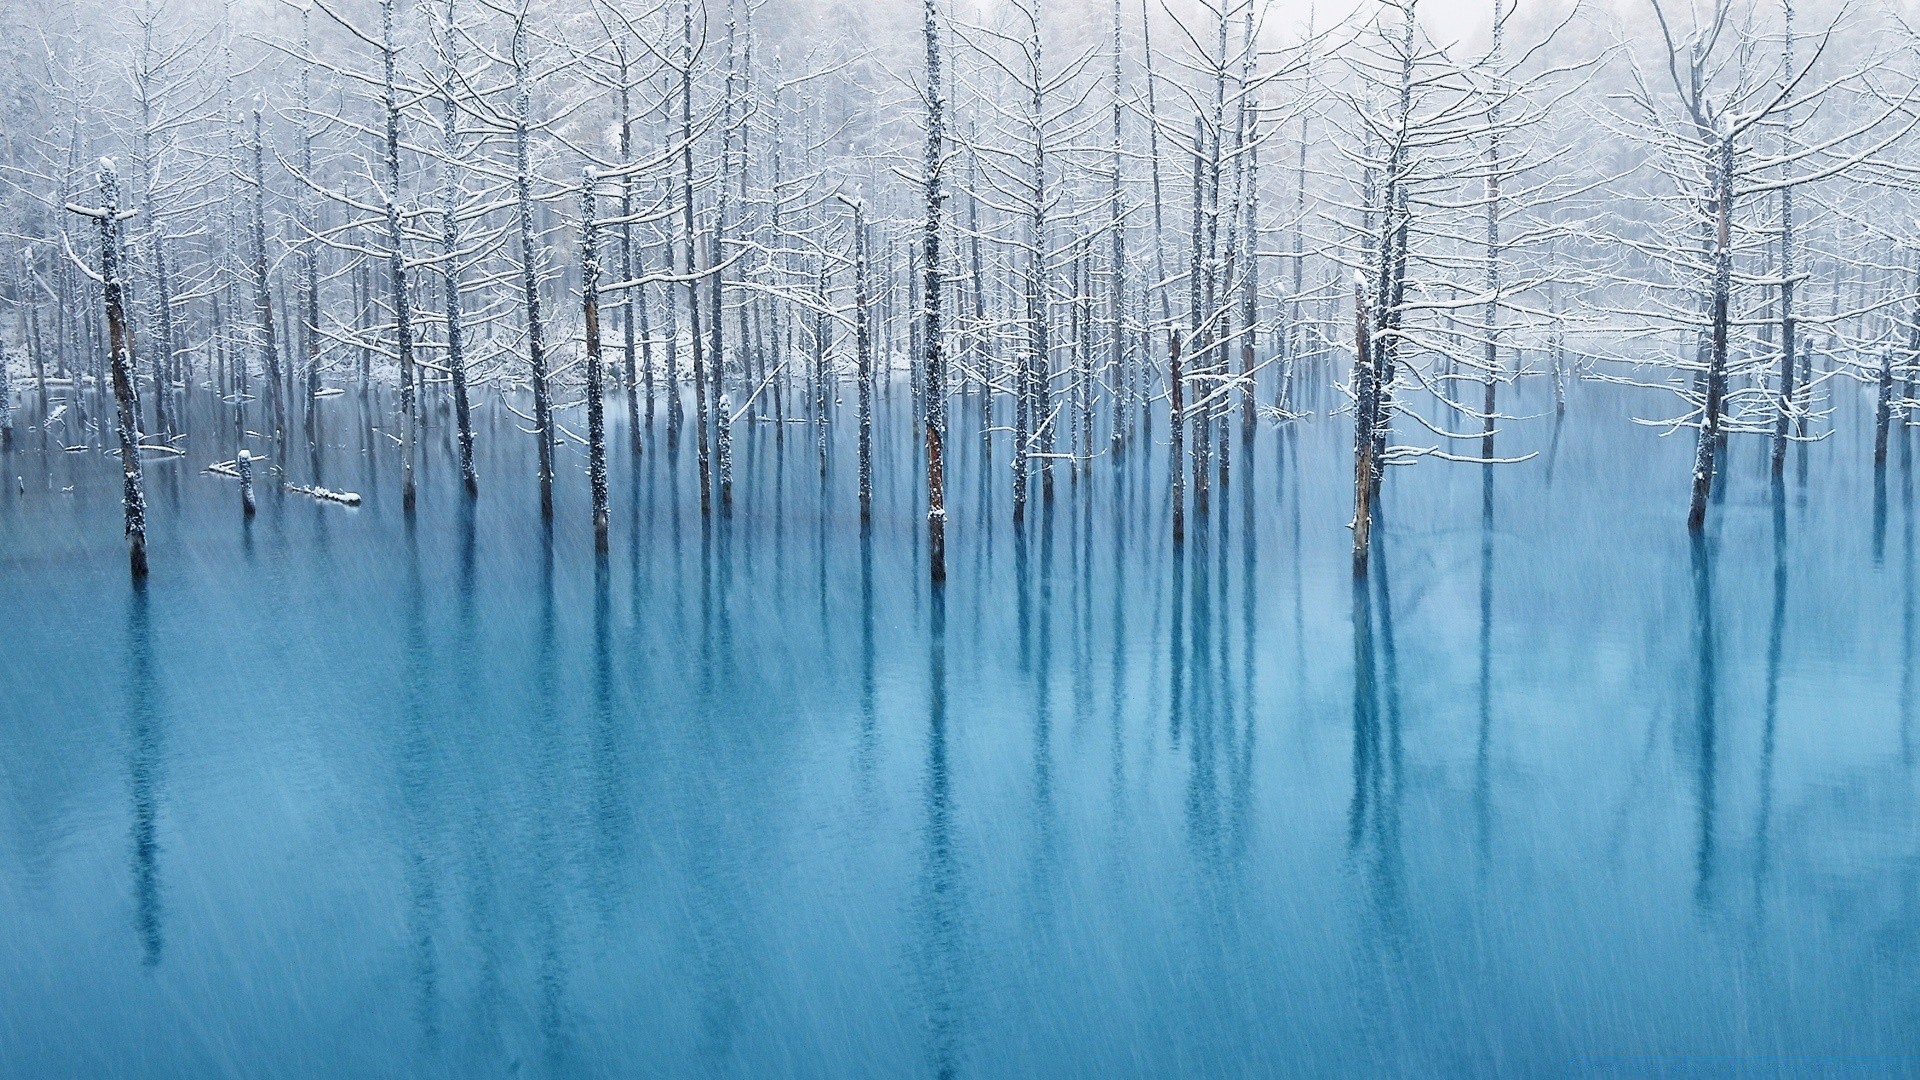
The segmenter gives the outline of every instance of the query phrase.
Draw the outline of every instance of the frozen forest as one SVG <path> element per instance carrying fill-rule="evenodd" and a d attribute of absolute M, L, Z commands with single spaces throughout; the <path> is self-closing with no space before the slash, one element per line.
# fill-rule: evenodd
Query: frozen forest
<path fill-rule="evenodd" d="M 1914 427 L 1920 403 L 1920 22 L 1901 4 L 1763 0 L 0 0 L 0 801 L 0 1000 L 0 1073 L 27 1075 L 1586 1075 L 1920 1075 Z"/>
<path fill-rule="evenodd" d="M 1326 14 L 1261 3 L 886 8 L 857 5 L 420 2 L 43 6 L 17 0 L 6 75 L 7 435 L 61 451 L 96 440 L 121 458 L 134 574 L 145 573 L 144 457 L 211 455 L 224 473 L 249 435 L 287 451 L 325 439 L 328 396 L 382 394 L 374 417 L 412 505 L 418 444 L 446 426 L 458 441 L 459 483 L 476 496 L 475 410 L 509 409 L 535 444 L 542 511 L 557 485 L 589 485 L 595 533 L 606 542 L 608 453 L 639 455 L 654 428 L 695 443 L 702 513 L 733 506 L 736 433 L 769 423 L 824 437 L 827 426 L 856 426 L 863 518 L 870 511 L 874 410 L 908 410 L 918 442 L 933 580 L 944 578 L 949 413 L 970 409 L 1014 520 L 1057 485 L 1127 454 L 1166 456 L 1174 536 L 1229 478 L 1234 447 L 1257 428 L 1352 414 L 1354 570 L 1365 573 L 1376 497 L 1390 469 L 1424 460 L 1504 463 L 1500 432 L 1529 419 L 1504 404 L 1522 379 L 1549 382 L 1558 415 L 1571 381 L 1663 388 L 1662 406 L 1632 419 L 1695 444 L 1685 522 L 1700 529 L 1731 437 L 1765 439 L 1776 476 L 1791 447 L 1831 433 L 1835 393 L 1876 386 L 1876 458 L 1909 409 L 1920 352 L 1920 242 L 1909 177 L 1920 41 L 1894 13 L 1718 3 L 1707 9 L 1451 8 L 1429 20 L 1412 1 Z M 220 402 L 204 432 L 189 422 L 199 393 Z M 608 445 L 608 410 L 625 412 L 626 445 Z"/>

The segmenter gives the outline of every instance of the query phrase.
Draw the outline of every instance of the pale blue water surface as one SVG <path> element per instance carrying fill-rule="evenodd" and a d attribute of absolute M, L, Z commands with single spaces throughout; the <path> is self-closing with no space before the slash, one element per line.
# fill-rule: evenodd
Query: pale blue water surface
<path fill-rule="evenodd" d="M 469 505 L 454 471 L 445 415 L 430 418 L 415 518 L 401 514 L 397 452 L 355 393 L 323 402 L 323 450 L 249 442 L 289 474 L 365 494 L 356 510 L 262 487 L 258 517 L 243 524 L 234 482 L 200 471 L 234 446 L 204 401 L 186 459 L 148 462 L 153 574 L 144 590 L 128 583 L 114 458 L 21 431 L 0 498 L 0 1075 L 25 1077 L 382 1076 L 1177 1076 L 1920 1075 L 1920 800 L 1916 799 L 1914 436 L 1899 432 L 1877 483 L 1866 400 L 1842 390 L 1832 438 L 1795 453 L 1775 490 L 1760 442 L 1738 436 L 1702 542 L 1683 529 L 1691 440 L 1630 423 L 1667 407 L 1621 387 L 1583 384 L 1558 424 L 1542 387 L 1523 393 L 1499 449 L 1531 460 L 1494 469 L 1429 460 L 1387 476 L 1375 572 L 1357 587 L 1349 571 L 1350 435 L 1342 417 L 1261 428 L 1177 553 L 1168 539 L 1164 427 L 1078 478 L 1057 465 L 1053 498 L 1013 528 L 1005 436 L 982 464 L 976 408 L 957 398 L 951 442 L 949 585 L 930 592 L 905 385 L 883 399 L 876 516 L 864 538 L 857 512 L 850 396 L 836 419 L 825 481 L 808 427 L 741 424 L 732 514 L 701 519 L 690 427 L 670 453 L 661 421 L 634 462 L 614 406 L 611 550 L 595 558 L 580 447 L 565 446 L 553 527 L 542 529 L 529 438 L 494 400 L 479 408 L 481 495 Z"/>

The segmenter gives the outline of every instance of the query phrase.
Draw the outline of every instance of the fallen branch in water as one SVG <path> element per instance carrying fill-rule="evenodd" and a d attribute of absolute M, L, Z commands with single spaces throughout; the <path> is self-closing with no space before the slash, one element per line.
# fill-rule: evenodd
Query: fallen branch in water
<path fill-rule="evenodd" d="M 330 489 L 323 487 L 292 484 L 283 484 L 283 490 L 305 494 L 320 500 L 337 502 L 349 506 L 359 506 L 362 500 L 358 493 Z"/>

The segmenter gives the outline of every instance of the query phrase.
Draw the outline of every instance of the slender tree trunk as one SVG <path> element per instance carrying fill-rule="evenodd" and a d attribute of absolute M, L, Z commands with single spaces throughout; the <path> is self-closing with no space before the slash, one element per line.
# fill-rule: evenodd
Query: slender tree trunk
<path fill-rule="evenodd" d="M 153 364 L 156 404 L 156 421 L 161 432 L 170 434 L 184 429 L 184 415 L 180 416 L 177 424 L 172 397 L 175 380 L 175 329 L 172 316 L 171 284 L 168 271 L 163 232 L 150 212 L 149 217 L 156 289 L 155 309 L 158 325 L 156 333 L 158 348 Z"/>
<path fill-rule="evenodd" d="M 716 182 L 716 208 L 713 223 L 709 280 L 711 291 L 710 341 L 707 356 L 713 406 L 714 445 L 722 510 L 732 506 L 731 435 L 731 401 L 725 389 L 727 369 L 724 330 L 725 319 L 724 286 L 727 246 L 731 239 L 729 172 L 733 165 L 733 150 L 738 133 L 735 129 L 736 88 L 735 49 L 736 28 L 729 0 L 726 46 L 726 72 L 723 87 L 720 160 L 721 173 Z"/>
<path fill-rule="evenodd" d="M 452 385 L 459 449 L 459 461 L 463 484 L 469 495 L 477 494 L 478 486 L 466 361 L 459 250 L 459 220 L 460 189 L 455 166 L 460 159 L 459 110 L 452 91 L 458 72 L 458 57 L 453 51 L 458 38 L 454 28 L 453 0 L 448 0 L 445 31 L 447 91 L 442 100 L 442 134 L 441 249 L 446 325 L 447 364 Z M 314 321 L 317 329 L 317 300 Z"/>
<path fill-rule="evenodd" d="M 1203 116 L 1196 114 L 1193 131 L 1192 224 L 1189 240 L 1189 313 L 1190 333 L 1188 347 L 1199 375 L 1206 376 L 1206 358 L 1210 352 L 1205 342 L 1211 331 L 1206 289 L 1208 246 L 1204 238 L 1206 215 L 1207 141 Z M 1191 465 L 1194 508 L 1196 515 L 1204 514 L 1208 507 L 1211 440 L 1211 428 L 1208 421 L 1213 388 L 1203 381 L 1195 395 L 1193 414 L 1194 427 Z"/>
<path fill-rule="evenodd" d="M 854 216 L 852 232 L 855 268 L 855 321 L 858 388 L 859 498 L 862 524 L 870 522 L 872 499 L 872 446 L 874 369 L 870 312 L 871 287 L 870 282 L 869 247 L 862 205 L 856 202 L 853 207 Z"/>
<path fill-rule="evenodd" d="M 398 47 L 395 40 L 395 0 L 382 0 L 383 103 L 385 114 L 386 159 L 386 189 L 384 199 L 386 216 L 390 286 L 396 326 L 396 351 L 398 355 L 403 436 L 403 507 L 410 513 L 415 503 L 414 452 L 417 404 L 414 386 L 413 329 L 404 258 L 404 234 L 399 206 L 401 195 L 400 154 L 400 109 L 396 88 Z"/>
<path fill-rule="evenodd" d="M 553 496 L 555 434 L 548 373 L 545 361 L 545 330 L 540 293 L 529 146 L 531 122 L 531 94 L 526 21 L 528 16 L 524 8 L 515 19 L 510 46 L 513 75 L 514 190 L 517 203 L 522 286 L 525 305 L 529 370 L 533 390 L 538 446 L 538 469 L 542 516 L 552 516 Z"/>
<path fill-rule="evenodd" d="M 284 437 L 286 426 L 285 404 L 281 391 L 281 371 L 279 363 L 266 248 L 264 168 L 263 164 L 262 115 L 257 107 L 253 112 L 252 166 L 253 196 L 252 233 L 252 270 L 260 362 L 269 384 L 269 412 L 276 440 Z"/>
<path fill-rule="evenodd" d="M 1889 430 L 1892 408 L 1892 394 L 1893 380 L 1891 348 L 1882 348 L 1878 374 L 1876 399 L 1874 464 L 1877 469 L 1884 468 L 1886 462 Z"/>
<path fill-rule="evenodd" d="M 927 68 L 926 83 L 927 119 L 923 184 L 925 216 L 920 260 L 923 273 L 921 322 L 925 375 L 925 436 L 928 506 L 929 564 L 932 581 L 939 583 L 946 578 L 943 439 L 945 426 L 945 362 L 942 319 L 945 288 L 941 268 L 941 220 L 944 196 L 945 120 L 940 69 L 941 55 L 936 0 L 923 0 L 923 15 Z"/>
<path fill-rule="evenodd" d="M 1170 434 L 1170 450 L 1169 455 L 1172 528 L 1173 540 L 1177 546 L 1184 538 L 1185 502 L 1185 440 L 1184 375 L 1182 369 L 1181 338 L 1177 330 L 1168 328 L 1170 405 L 1169 410 Z"/>
<path fill-rule="evenodd" d="M 1780 192 L 1781 243 L 1780 254 L 1781 277 L 1779 306 L 1780 340 L 1778 363 L 1779 394 L 1770 459 L 1771 474 L 1777 478 L 1783 474 L 1791 418 L 1795 408 L 1797 329 L 1793 304 L 1796 272 L 1795 229 L 1792 186 L 1786 186 Z M 1794 6 L 1791 0 L 1783 0 L 1783 57 L 1784 79 L 1793 80 L 1794 33 L 1793 28 Z M 1781 108 L 1782 144 L 1790 144 L 1793 127 L 1790 109 Z"/>
<path fill-rule="evenodd" d="M 1369 560 L 1373 497 L 1376 489 L 1374 481 L 1374 428 L 1377 422 L 1378 402 L 1373 344 L 1370 340 L 1370 314 L 1364 288 L 1356 282 L 1355 295 L 1356 331 L 1353 383 L 1354 393 L 1354 497 L 1352 567 L 1355 577 L 1366 576 Z"/>
<path fill-rule="evenodd" d="M 13 392 L 11 380 L 10 361 L 5 346 L 4 341 L 0 341 L 0 453 L 11 451 L 13 444 Z"/>
<path fill-rule="evenodd" d="M 1171 326 L 1172 321 L 1168 291 L 1168 279 L 1164 237 L 1164 211 L 1156 85 L 1157 78 L 1153 61 L 1148 0 L 1141 1 L 1144 64 L 1146 77 L 1150 171 L 1153 204 L 1156 288 L 1160 302 L 1161 323 Z"/>
<path fill-rule="evenodd" d="M 810 402 L 820 477 L 824 481 L 827 475 L 829 456 L 829 394 L 827 364 L 831 348 L 831 321 L 829 317 L 828 297 L 830 286 L 827 267 L 823 259 L 816 277 L 815 299 L 818 310 L 816 315 L 812 364 L 812 393 Z"/>
<path fill-rule="evenodd" d="M 142 35 L 135 85 L 140 110 L 139 169 L 142 184 L 154 279 L 155 348 L 152 363 L 156 429 L 163 434 L 173 434 L 170 369 L 173 353 L 171 296 L 165 261 L 164 229 L 158 209 L 156 167 L 152 145 L 154 129 L 154 53 L 153 30 L 158 14 L 150 3 L 143 7 L 139 19 Z"/>
<path fill-rule="evenodd" d="M 1730 296 L 1732 269 L 1733 143 L 1731 134 L 1722 134 L 1714 148 L 1714 192 L 1715 236 L 1712 290 L 1710 301 L 1710 348 L 1704 383 L 1704 410 L 1697 440 L 1688 527 L 1695 531 L 1704 526 L 1708 498 L 1715 473 L 1728 349 Z"/>
<path fill-rule="evenodd" d="M 594 178 L 589 169 L 582 182 L 582 289 L 586 360 L 586 383 L 589 438 L 589 474 L 596 550 L 605 551 L 608 545 L 609 504 L 605 436 L 604 397 L 604 372 L 599 314 L 599 226 L 596 218 Z"/>
<path fill-rule="evenodd" d="M 1256 348 L 1259 311 L 1259 238 L 1257 218 L 1258 107 L 1248 110 L 1247 132 L 1243 139 L 1246 172 L 1242 200 L 1242 268 L 1241 272 L 1242 330 L 1240 345 L 1241 414 L 1243 438 L 1248 441 L 1253 437 L 1256 417 Z M 1248 46 L 1251 55 L 1251 39 Z"/>
<path fill-rule="evenodd" d="M 1113 0 L 1111 7 L 1111 64 L 1110 79 L 1111 135 L 1109 150 L 1109 201 L 1108 362 L 1111 403 L 1111 445 L 1116 452 L 1124 446 L 1129 432 L 1128 423 L 1134 415 L 1132 408 L 1133 372 L 1127 362 L 1123 322 L 1126 286 L 1126 220 L 1123 196 L 1122 162 L 1124 129 L 1124 116 L 1121 31 L 1122 11 L 1120 0 Z"/>
<path fill-rule="evenodd" d="M 710 514 L 712 507 L 712 485 L 709 435 L 705 345 L 703 341 L 698 284 L 698 265 L 694 183 L 692 102 L 692 73 L 694 60 L 692 0 L 683 0 L 683 31 L 680 99 L 681 103 L 682 206 L 690 332 L 696 403 L 698 458 L 702 514 Z"/>
<path fill-rule="evenodd" d="M 304 422 L 310 447 L 317 444 L 318 400 L 321 378 L 320 318 L 318 248 L 314 236 L 317 230 L 311 194 L 302 194 L 300 201 L 301 222 L 304 233 L 301 244 L 301 266 L 304 290 L 303 319 L 303 341 L 305 361 L 304 386 Z M 301 145 L 301 167 L 304 178 L 314 177 L 314 140 L 311 128 L 303 125 Z M 311 8 L 302 8 L 301 48 L 303 55 L 311 56 Z M 300 78 L 300 95 L 303 102 L 311 100 L 311 62 L 302 66 Z"/>
<path fill-rule="evenodd" d="M 128 540 L 131 572 L 135 579 L 144 579 L 148 572 L 145 527 L 145 497 L 138 429 L 139 409 L 133 379 L 133 339 L 125 308 L 121 272 L 119 183 L 112 159 L 102 159 L 99 177 L 103 206 L 89 213 L 99 225 L 100 271 L 109 344 L 112 384 L 116 405 L 117 430 L 123 475 L 124 532 Z"/>
<path fill-rule="evenodd" d="M 1486 248 L 1485 271 L 1487 299 L 1484 311 L 1484 381 L 1482 458 L 1493 456 L 1497 384 L 1499 373 L 1499 294 L 1501 286 L 1501 145 L 1500 112 L 1502 85 L 1496 74 L 1487 113 L 1488 129 L 1488 169 L 1486 183 Z M 1494 0 L 1492 39 L 1489 62 L 1497 71 L 1503 37 L 1504 9 L 1503 0 Z"/>
<path fill-rule="evenodd" d="M 1304 110 L 1301 115 L 1296 178 L 1296 204 L 1291 261 L 1292 277 L 1289 314 L 1282 346 L 1285 351 L 1285 358 L 1276 396 L 1276 404 L 1287 418 L 1294 412 L 1293 396 L 1299 363 L 1303 358 L 1306 342 L 1303 314 L 1307 164 L 1309 129 L 1309 114 Z M 1308 38 L 1313 39 L 1313 20 L 1310 7 Z M 1313 71 L 1309 65 L 1307 75 L 1310 83 Z"/>
<path fill-rule="evenodd" d="M 635 321 L 636 308 L 644 303 L 644 286 L 628 286 L 622 299 L 622 324 L 625 385 L 629 433 L 630 456 L 637 458 L 641 452 L 640 391 L 637 366 Z M 623 169 L 633 169 L 632 143 L 631 90 L 628 59 L 622 42 L 618 47 L 619 109 L 619 148 Z M 635 281 L 636 268 L 631 221 L 633 210 L 631 173 L 623 171 L 620 177 L 620 270 L 623 281 Z M 647 339 L 647 422 L 652 419 L 651 342 Z M 650 336 L 643 326 L 639 335 L 645 340 Z"/>
<path fill-rule="evenodd" d="M 991 373 L 994 358 L 987 315 L 980 214 L 978 155 L 970 144 L 968 150 L 969 179 L 968 212 L 968 238 L 972 286 L 973 320 L 970 350 L 979 371 L 980 391 L 981 436 L 983 456 L 990 457 L 992 444 L 993 392 Z"/>

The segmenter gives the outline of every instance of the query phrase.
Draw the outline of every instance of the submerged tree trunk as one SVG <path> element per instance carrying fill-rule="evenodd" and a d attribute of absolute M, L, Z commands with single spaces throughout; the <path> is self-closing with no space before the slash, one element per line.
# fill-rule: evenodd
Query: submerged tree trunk
<path fill-rule="evenodd" d="M 862 206 L 857 201 L 853 205 L 853 243 L 854 247 L 856 354 L 858 386 L 858 449 L 860 514 L 863 524 L 870 521 L 872 501 L 872 448 L 874 371 L 870 309 L 871 296 L 869 250 Z"/>
<path fill-rule="evenodd" d="M 459 461 L 463 484 L 469 495 L 477 493 L 478 486 L 465 351 L 459 251 L 459 186 L 454 167 L 459 158 L 459 113 L 452 88 L 458 72 L 454 46 L 452 3 L 448 0 L 446 74 L 449 83 L 442 102 L 442 139 L 441 253 L 445 305 L 447 364 L 452 385 L 459 446 Z"/>
<path fill-rule="evenodd" d="M 235 470 L 238 478 L 243 517 L 252 518 L 256 512 L 256 504 L 251 452 L 245 447 L 238 449 L 235 460 Z"/>
<path fill-rule="evenodd" d="M 1143 56 L 1145 70 L 1150 173 L 1153 206 L 1156 288 L 1160 302 L 1160 316 L 1162 323 L 1172 325 L 1164 238 L 1164 209 L 1159 140 L 1159 116 L 1157 108 L 1156 82 L 1151 41 L 1148 0 L 1141 0 Z"/>
<path fill-rule="evenodd" d="M 398 46 L 395 40 L 395 0 L 382 0 L 383 103 L 385 115 L 386 189 L 383 193 L 386 217 L 390 284 L 396 328 L 396 349 L 399 367 L 403 439 L 403 507 L 410 513 L 415 503 L 414 450 L 417 406 L 414 389 L 412 316 L 404 260 L 404 233 L 400 209 L 400 107 L 396 88 Z M 363 353 L 363 377 L 368 360 Z"/>
<path fill-rule="evenodd" d="M 1501 286 L 1501 173 L 1500 84 L 1497 76 L 1487 112 L 1488 134 L 1488 171 L 1486 179 L 1486 231 L 1485 276 L 1487 299 L 1484 311 L 1484 381 L 1482 457 L 1489 458 L 1493 455 L 1499 367 L 1499 294 Z M 1504 14 L 1502 0 L 1495 0 L 1493 8 L 1492 41 L 1489 62 L 1497 68 L 1500 59 Z"/>
<path fill-rule="evenodd" d="M 927 68 L 926 84 L 927 118 L 923 184 L 925 217 L 920 264 L 923 274 L 921 324 L 925 374 L 925 437 L 928 507 L 929 563 L 931 579 L 938 583 L 946 578 L 943 439 L 945 423 L 945 358 L 943 349 L 942 304 L 945 290 L 940 267 L 940 237 L 944 174 L 944 110 L 940 71 L 941 56 L 936 0 L 924 0 L 923 13 Z"/>
<path fill-rule="evenodd" d="M 1708 361 L 1703 381 L 1704 411 L 1700 423 L 1692 482 L 1692 495 L 1688 521 L 1689 530 L 1698 530 L 1704 525 L 1707 503 L 1715 473 L 1728 349 L 1730 296 L 1732 272 L 1733 138 L 1729 132 L 1717 135 L 1714 150 L 1714 210 L 1715 224 L 1711 294 Z"/>
<path fill-rule="evenodd" d="M 1354 396 L 1354 497 L 1352 564 L 1354 576 L 1366 575 L 1369 560 L 1373 497 L 1375 493 L 1375 442 L 1373 430 L 1378 421 L 1378 391 L 1373 344 L 1370 339 L 1370 317 L 1364 287 L 1356 283 L 1355 295 L 1356 329 L 1354 370 L 1352 379 Z"/>
<path fill-rule="evenodd" d="M 729 175 L 735 144 L 736 75 L 735 45 L 736 27 L 729 2 L 719 155 L 720 173 L 715 184 L 716 202 L 709 256 L 711 300 L 707 357 L 713 413 L 715 466 L 717 470 L 720 501 L 724 512 L 732 504 L 731 424 L 731 400 L 725 388 L 727 371 L 724 330 L 726 309 L 724 292 L 727 245 L 731 239 Z"/>
<path fill-rule="evenodd" d="M 1181 339 L 1178 331 L 1170 328 L 1168 332 L 1169 344 L 1170 432 L 1170 478 L 1172 533 L 1176 545 L 1184 539 L 1185 491 L 1185 455 L 1184 376 L 1182 370 Z"/>
<path fill-rule="evenodd" d="M 9 359 L 4 342 L 0 340 L 0 452 L 11 451 L 13 442 L 13 394 L 9 366 Z"/>
<path fill-rule="evenodd" d="M 255 310 L 260 338 L 258 343 L 261 366 L 269 381 L 269 412 L 275 439 L 284 437 L 286 426 L 286 410 L 282 392 L 282 381 L 275 330 L 266 247 L 264 168 L 263 164 L 262 115 L 256 107 L 252 113 L 253 125 L 252 156 L 253 205 L 251 244 Z"/>
<path fill-rule="evenodd" d="M 582 289 L 586 360 L 586 385 L 589 438 L 589 472 L 593 520 L 597 550 L 606 551 L 608 544 L 609 505 L 605 437 L 603 368 L 598 295 L 599 264 L 598 260 L 599 226 L 596 218 L 594 180 L 590 170 L 582 181 Z"/>
<path fill-rule="evenodd" d="M 1111 61 L 1110 82 L 1111 136 L 1109 150 L 1109 228 L 1108 335 L 1108 369 L 1111 425 L 1110 444 L 1116 452 L 1124 446 L 1135 414 L 1131 408 L 1136 389 L 1133 366 L 1126 362 L 1124 317 L 1127 281 L 1125 247 L 1126 222 L 1122 178 L 1123 140 L 1122 10 L 1120 0 L 1113 0 L 1111 7 Z"/>
<path fill-rule="evenodd" d="M 156 167 L 153 149 L 156 62 L 153 31 L 159 16 L 151 1 L 143 6 L 137 20 L 141 29 L 141 46 L 133 80 L 140 116 L 137 165 L 143 186 L 143 202 L 147 223 L 155 296 L 153 302 L 155 347 L 151 363 L 153 383 L 155 424 L 162 435 L 173 434 L 171 391 L 171 364 L 174 353 L 170 284 L 166 270 L 164 232 L 158 210 Z"/>
<path fill-rule="evenodd" d="M 529 372 L 532 384 L 538 444 L 538 472 L 543 517 L 553 512 L 552 491 L 554 475 L 554 425 L 544 343 L 545 331 L 539 287 L 530 159 L 529 155 L 531 98 L 529 63 L 527 52 L 527 13 L 523 8 L 515 21 L 510 45 L 513 74 L 514 191 L 517 205 L 521 263 L 521 275 L 525 307 Z"/>
<path fill-rule="evenodd" d="M 1778 477 L 1783 474 L 1790 424 L 1795 405 L 1796 346 L 1797 326 L 1793 309 L 1795 262 L 1793 187 L 1789 185 L 1781 189 L 1780 209 L 1781 231 L 1780 266 L 1780 351 L 1778 359 L 1779 391 L 1770 460 L 1771 475 Z M 1783 66 L 1785 79 L 1792 80 L 1794 43 L 1793 23 L 1794 9 L 1792 0 L 1785 0 L 1783 7 Z M 1783 106 L 1781 111 L 1782 143 L 1790 146 L 1792 127 L 1791 111 Z"/>
<path fill-rule="evenodd" d="M 1196 113 L 1193 130 L 1192 163 L 1192 217 L 1189 241 L 1189 315 L 1190 333 L 1187 345 L 1198 375 L 1206 375 L 1204 357 L 1209 353 L 1204 342 L 1209 331 L 1207 301 L 1204 284 L 1208 250 L 1203 238 L 1206 203 L 1206 137 L 1203 117 Z M 1193 420 L 1194 424 L 1191 467 L 1194 509 L 1197 514 L 1204 514 L 1208 507 L 1211 430 L 1208 422 L 1210 386 L 1203 381 L 1195 395 Z"/>
<path fill-rule="evenodd" d="M 1891 348 L 1883 348 L 1878 373 L 1875 418 L 1875 437 L 1874 462 L 1876 469 L 1884 468 L 1887 455 L 1888 437 L 1892 408 L 1892 394 L 1893 380 Z"/>
<path fill-rule="evenodd" d="M 698 281 L 698 242 L 696 236 L 692 108 L 692 71 L 694 59 L 693 0 L 683 0 L 682 64 L 679 70 L 681 111 L 680 135 L 682 163 L 682 218 L 694 385 L 695 389 L 698 459 L 702 514 L 709 514 L 712 508 L 712 492 L 707 393 L 705 365 L 708 359 L 703 342 Z"/>
<path fill-rule="evenodd" d="M 829 314 L 828 297 L 830 286 L 826 264 L 823 259 L 816 278 L 815 297 L 818 309 L 815 320 L 811 361 L 811 384 L 809 408 L 814 432 L 819 474 L 823 481 L 827 475 L 829 456 L 829 396 L 826 367 L 831 345 L 831 321 Z"/>
<path fill-rule="evenodd" d="M 1257 394 L 1256 355 L 1257 329 L 1259 325 L 1260 257 L 1260 238 L 1257 215 L 1258 197 L 1258 128 L 1259 114 L 1258 107 L 1248 110 L 1248 129 L 1243 139 L 1246 157 L 1241 214 L 1243 264 L 1241 281 L 1242 333 L 1240 344 L 1241 414 L 1243 439 L 1250 440 L 1255 432 Z M 1249 54 L 1251 58 L 1253 29 L 1249 27 Z"/>
<path fill-rule="evenodd" d="M 632 167 L 632 144 L 631 87 L 628 59 L 623 41 L 616 45 L 619 83 L 618 100 L 619 149 L 622 172 L 620 179 L 620 241 L 621 281 L 634 281 L 636 264 L 632 233 Z M 637 368 L 635 320 L 637 304 L 644 301 L 644 286 L 628 286 L 622 299 L 623 366 L 629 433 L 630 455 L 637 458 L 641 450 L 640 388 Z M 651 423 L 651 345 L 648 341 L 648 398 L 647 421 Z"/>
<path fill-rule="evenodd" d="M 303 281 L 302 327 L 305 368 L 303 380 L 304 423 L 310 448 L 317 444 L 318 394 L 320 387 L 320 312 L 318 258 L 316 244 L 317 222 L 313 213 L 311 193 L 303 193 L 299 201 L 300 223 L 303 232 L 300 263 Z M 311 126 L 303 125 L 301 136 L 301 168 L 304 178 L 314 177 L 314 138 Z M 311 8 L 302 9 L 301 53 L 311 57 Z M 300 78 L 300 97 L 303 102 L 311 100 L 311 61 L 302 66 Z"/>
<path fill-rule="evenodd" d="M 139 411 L 132 374 L 133 354 L 132 332 L 126 314 L 121 276 L 119 182 L 112 159 L 101 160 L 99 179 L 103 206 L 95 210 L 72 208 L 98 221 L 100 275 L 107 327 L 112 385 L 116 403 L 116 425 L 122 465 L 124 529 L 129 545 L 131 573 L 138 580 L 149 573 L 146 549 L 144 483 L 139 452 L 138 421 Z"/>

